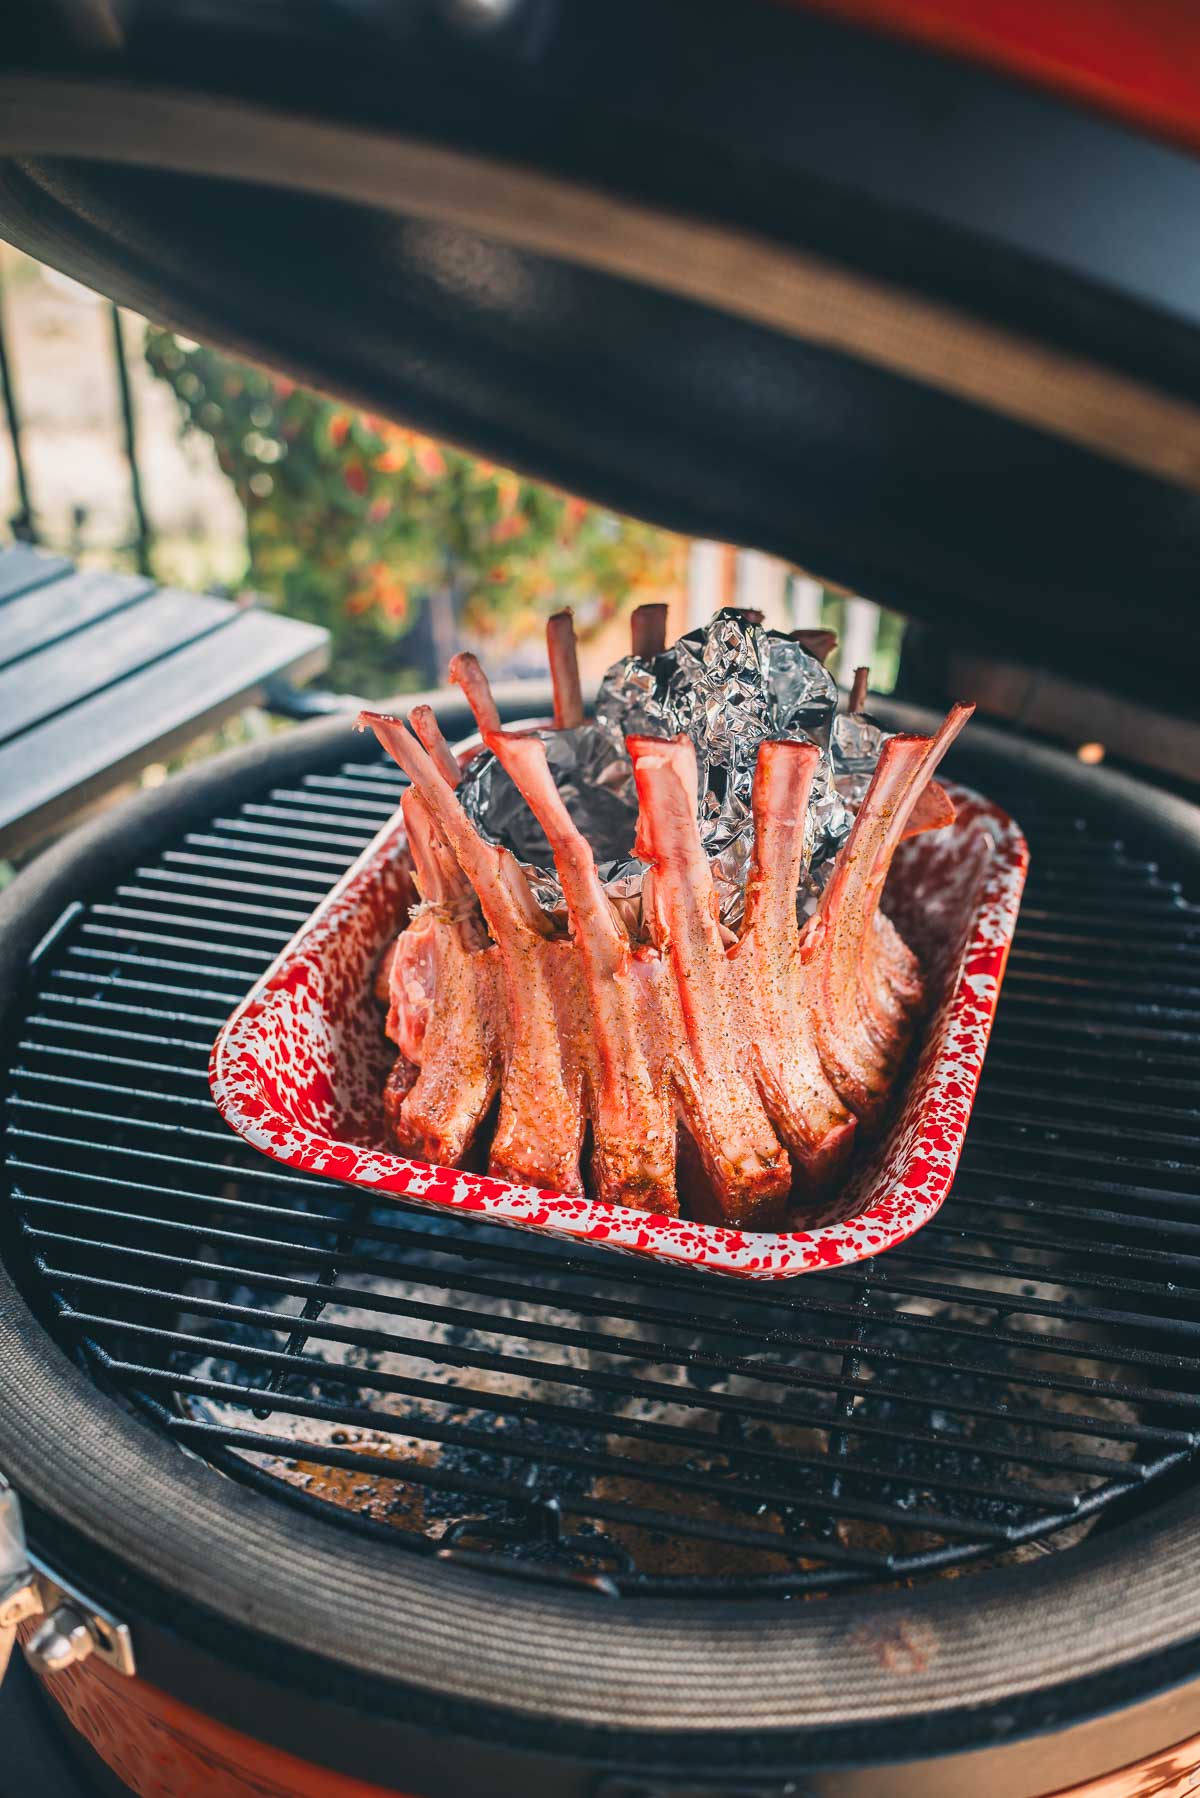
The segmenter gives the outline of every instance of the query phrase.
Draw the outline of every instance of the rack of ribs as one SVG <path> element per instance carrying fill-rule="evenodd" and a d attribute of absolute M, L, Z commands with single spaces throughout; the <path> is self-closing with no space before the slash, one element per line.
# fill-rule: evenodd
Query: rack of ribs
<path fill-rule="evenodd" d="M 541 734 L 504 730 L 484 672 L 471 655 L 451 664 L 488 748 L 515 784 L 551 846 L 566 922 L 541 907 L 515 855 L 481 836 L 458 800 L 460 768 L 428 706 L 404 718 L 370 711 L 361 715 L 410 780 L 401 803 L 420 901 L 385 959 L 379 982 L 398 1059 L 384 1095 L 389 1124 L 404 1153 L 451 1167 L 485 1151 L 490 1173 L 514 1182 L 675 1216 L 761 1229 L 779 1226 L 790 1203 L 826 1189 L 842 1172 L 857 1139 L 875 1130 L 903 1064 L 925 999 L 920 967 L 879 903 L 895 850 L 904 837 L 951 822 L 954 809 L 932 775 L 973 708 L 956 705 L 933 737 L 894 735 L 885 741 L 870 785 L 811 916 L 798 914 L 809 796 L 821 751 L 812 741 L 764 740 L 758 750 L 752 793 L 754 841 L 739 932 L 723 926 L 697 819 L 697 757 L 690 737 L 627 736 L 637 798 L 636 854 L 646 866 L 638 922 L 604 890 L 591 848 L 557 789 Z M 547 631 L 558 730 L 582 723 L 583 707 L 571 615 L 558 613 Z M 666 608 L 644 607 L 634 616 L 634 653 L 652 655 L 662 650 Z"/>

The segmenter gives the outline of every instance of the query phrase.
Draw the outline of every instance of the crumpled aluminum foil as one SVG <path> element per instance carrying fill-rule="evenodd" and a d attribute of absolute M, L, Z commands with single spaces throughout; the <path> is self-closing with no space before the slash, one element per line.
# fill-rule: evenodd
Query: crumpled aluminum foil
<path fill-rule="evenodd" d="M 883 737 L 870 721 L 837 715 L 837 686 L 825 668 L 791 639 L 749 622 L 737 611 L 727 609 L 650 661 L 628 655 L 609 669 L 600 685 L 594 721 L 567 731 L 540 730 L 557 786 L 574 821 L 592 845 L 601 879 L 613 899 L 638 900 L 645 867 L 633 854 L 637 806 L 632 770 L 623 742 L 627 734 L 690 735 L 698 762 L 700 835 L 712 868 L 722 922 L 733 929 L 741 921 L 753 837 L 752 783 L 759 744 L 768 738 L 815 742 L 823 751 L 809 804 L 803 909 L 810 909 L 850 828 Z M 486 840 L 508 847 L 523 865 L 539 903 L 552 912 L 564 905 L 548 842 L 508 776 L 488 751 L 470 763 L 459 794 L 469 817 Z"/>
<path fill-rule="evenodd" d="M 831 732 L 830 751 L 833 781 L 838 793 L 848 808 L 856 813 L 867 791 L 887 735 L 866 712 L 856 714 L 840 713 L 835 716 Z"/>
<path fill-rule="evenodd" d="M 601 880 L 612 897 L 637 897 L 645 865 L 631 856 L 638 814 L 632 766 L 622 740 L 592 721 L 567 730 L 539 729 L 535 733 L 543 741 L 555 783 L 570 815 L 591 844 Z M 546 836 L 513 781 L 489 750 L 471 760 L 459 788 L 459 797 L 469 818 L 486 841 L 508 848 L 521 864 L 539 903 L 550 912 L 563 908 L 562 893 Z"/>

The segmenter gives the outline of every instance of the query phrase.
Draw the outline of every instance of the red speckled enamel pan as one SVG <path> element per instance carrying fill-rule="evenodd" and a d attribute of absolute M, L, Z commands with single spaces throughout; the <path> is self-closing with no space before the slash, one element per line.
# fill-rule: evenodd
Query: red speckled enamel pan
<path fill-rule="evenodd" d="M 264 1154 L 290 1167 L 412 1202 L 746 1278 L 781 1278 L 862 1260 L 911 1236 L 936 1213 L 950 1191 L 979 1078 L 1023 888 L 1029 852 L 1020 829 L 997 807 L 965 789 L 950 787 L 959 812 L 953 825 L 902 844 L 888 881 L 888 908 L 926 970 L 931 999 L 915 1064 L 884 1135 L 853 1168 L 837 1195 L 797 1214 L 795 1229 L 753 1232 L 672 1219 L 408 1159 L 388 1147 L 379 1096 L 395 1052 L 382 1033 L 383 1011 L 371 991 L 380 954 L 402 924 L 411 893 L 406 874 L 404 829 L 399 815 L 384 828 L 231 1017 L 214 1044 L 209 1073 L 216 1104 L 230 1126 Z"/>

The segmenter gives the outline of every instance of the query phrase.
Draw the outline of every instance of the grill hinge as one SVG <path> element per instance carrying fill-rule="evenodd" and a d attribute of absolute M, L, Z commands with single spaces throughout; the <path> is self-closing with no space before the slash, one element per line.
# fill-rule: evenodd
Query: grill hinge
<path fill-rule="evenodd" d="M 122 1675 L 132 1676 L 136 1669 L 129 1626 L 49 1569 L 28 1550 L 18 1495 L 0 1473 L 0 1680 L 4 1675 L 18 1624 L 38 1615 L 44 1619 L 26 1645 L 26 1654 L 38 1671 L 52 1674 L 94 1655 Z"/>

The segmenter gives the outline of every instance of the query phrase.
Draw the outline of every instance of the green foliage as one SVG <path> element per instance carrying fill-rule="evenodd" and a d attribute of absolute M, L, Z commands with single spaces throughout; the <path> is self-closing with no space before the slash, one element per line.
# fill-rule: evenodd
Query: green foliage
<path fill-rule="evenodd" d="M 353 411 L 265 370 L 148 326 L 145 353 L 151 370 L 174 388 L 186 427 L 208 434 L 245 510 L 249 551 L 248 582 L 290 614 L 324 625 L 334 634 L 333 685 L 372 697 L 440 678 L 461 626 L 473 637 L 516 643 L 559 605 L 574 605 L 579 633 L 586 636 L 626 607 L 657 596 L 683 579 L 683 545 L 669 534 L 587 505 L 374 416 Z"/>

